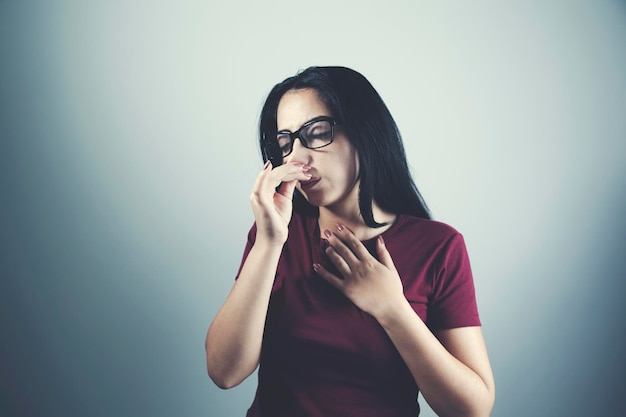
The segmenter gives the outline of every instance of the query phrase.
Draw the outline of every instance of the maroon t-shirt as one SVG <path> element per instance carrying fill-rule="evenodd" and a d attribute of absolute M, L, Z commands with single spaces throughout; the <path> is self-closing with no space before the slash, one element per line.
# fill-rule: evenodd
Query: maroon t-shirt
<path fill-rule="evenodd" d="M 335 288 L 314 272 L 312 264 L 318 262 L 330 268 L 330 263 L 323 251 L 324 242 L 321 238 L 316 216 L 294 213 L 289 229 L 289 236 L 280 258 L 270 300 L 264 335 L 258 378 L 258 387 L 254 401 L 247 413 L 247 417 L 393 417 L 416 416 L 420 413 L 417 401 L 418 388 L 405 363 L 383 329 L 374 318 L 357 307 Z M 382 235 L 403 283 L 405 296 L 415 311 L 431 330 L 480 325 L 470 265 L 462 236 L 450 226 L 435 221 L 400 215 L 389 229 Z M 249 234 L 242 265 L 255 241 L 256 229 L 254 225 Z M 375 239 L 363 243 L 374 253 Z"/>

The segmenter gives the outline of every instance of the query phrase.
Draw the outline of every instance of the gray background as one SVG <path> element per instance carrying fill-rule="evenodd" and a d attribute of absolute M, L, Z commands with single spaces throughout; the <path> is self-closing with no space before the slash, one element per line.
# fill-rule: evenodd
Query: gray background
<path fill-rule="evenodd" d="M 626 3 L 622 1 L 426 2 L 421 1 L 215 2 L 15 2 L 0 0 L 0 416 L 243 416 L 253 396 L 255 376 L 231 391 L 219 391 L 206 376 L 203 345 L 206 329 L 231 286 L 252 217 L 247 197 L 261 164 L 254 134 L 261 103 L 273 84 L 310 65 L 347 65 L 366 75 L 385 99 L 401 129 L 414 175 L 435 216 L 464 233 L 472 259 L 484 329 L 497 382 L 496 416 L 626 416 L 624 347 L 626 210 Z"/>

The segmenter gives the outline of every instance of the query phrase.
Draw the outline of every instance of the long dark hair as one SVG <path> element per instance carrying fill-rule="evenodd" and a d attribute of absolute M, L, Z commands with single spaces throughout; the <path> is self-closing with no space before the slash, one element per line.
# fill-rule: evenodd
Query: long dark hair
<path fill-rule="evenodd" d="M 343 67 L 310 67 L 274 86 L 268 96 L 260 114 L 260 144 L 264 159 L 269 159 L 266 150 L 267 144 L 275 141 L 277 128 L 277 110 L 280 99 L 289 90 L 310 88 L 316 91 L 357 151 L 360 167 L 359 208 L 365 222 L 369 227 L 380 227 L 385 225 L 374 221 L 371 202 L 375 201 L 383 210 L 397 214 L 407 214 L 422 218 L 431 219 L 430 213 L 410 174 L 400 133 L 394 120 L 382 99 L 367 79 L 359 73 L 351 69 Z M 301 195 L 297 195 L 297 199 L 305 200 Z"/>

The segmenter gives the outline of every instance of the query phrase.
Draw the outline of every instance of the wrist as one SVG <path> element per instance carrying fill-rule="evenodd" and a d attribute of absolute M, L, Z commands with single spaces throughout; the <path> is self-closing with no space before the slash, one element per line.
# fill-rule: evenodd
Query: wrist
<path fill-rule="evenodd" d="M 407 318 L 415 315 L 416 314 L 407 299 L 403 295 L 402 298 L 396 302 L 390 303 L 384 308 L 377 312 L 374 316 L 382 327 L 386 329 L 390 329 L 396 326 Z"/>
<path fill-rule="evenodd" d="M 264 252 L 265 256 L 280 255 L 286 240 L 281 239 L 271 238 L 261 236 L 257 236 L 253 248 L 257 251 Z"/>
<path fill-rule="evenodd" d="M 261 234 L 257 234 L 254 245 L 265 248 L 269 250 L 276 250 L 281 251 L 287 239 L 287 236 L 281 237 L 283 236 L 268 236 Z"/>

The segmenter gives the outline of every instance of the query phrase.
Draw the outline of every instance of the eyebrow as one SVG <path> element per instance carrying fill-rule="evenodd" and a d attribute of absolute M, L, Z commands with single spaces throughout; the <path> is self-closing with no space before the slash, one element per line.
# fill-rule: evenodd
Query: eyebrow
<path fill-rule="evenodd" d="M 307 121 L 300 126 L 296 131 L 300 129 L 307 124 L 322 120 L 333 119 L 333 116 L 321 115 L 313 118 Z M 279 130 L 277 128 L 277 133 L 293 133 L 293 132 L 287 129 L 283 129 Z"/>

